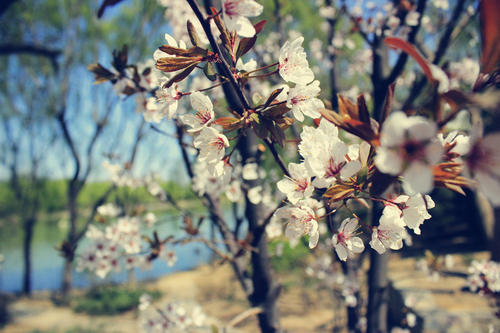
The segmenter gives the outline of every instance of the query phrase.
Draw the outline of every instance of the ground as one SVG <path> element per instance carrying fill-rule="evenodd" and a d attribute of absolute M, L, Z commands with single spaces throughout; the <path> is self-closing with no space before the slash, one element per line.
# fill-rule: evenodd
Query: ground
<path fill-rule="evenodd" d="M 406 297 L 415 298 L 415 309 L 419 315 L 424 316 L 426 321 L 426 332 L 488 332 L 489 323 L 496 323 L 487 300 L 483 297 L 463 291 L 464 279 L 456 276 L 444 275 L 434 282 L 428 275 L 415 269 L 415 259 L 402 259 L 395 256 L 391 263 L 390 276 L 395 286 Z M 164 293 L 159 303 L 174 300 L 196 301 L 209 316 L 220 323 L 226 323 L 249 308 L 243 294 L 228 265 L 220 266 L 210 266 L 206 265 L 190 271 L 176 273 L 145 284 L 148 288 L 160 290 Z M 131 311 L 115 316 L 90 316 L 74 313 L 69 307 L 57 307 L 52 304 L 47 293 L 38 293 L 32 299 L 24 298 L 16 299 L 9 307 L 14 320 L 3 329 L 5 333 L 48 332 L 86 332 L 138 332 L 137 311 Z M 289 275 L 279 277 L 284 286 L 279 305 L 282 316 L 282 325 L 287 332 L 319 332 L 332 331 L 333 327 L 342 327 L 345 323 L 344 307 L 334 299 L 330 291 L 316 288 L 301 282 Z M 254 332 L 258 331 L 255 317 L 249 317 L 237 326 L 237 332 Z M 457 271 L 464 270 L 465 264 L 457 260 Z M 78 331 L 74 328 L 87 329 Z"/>

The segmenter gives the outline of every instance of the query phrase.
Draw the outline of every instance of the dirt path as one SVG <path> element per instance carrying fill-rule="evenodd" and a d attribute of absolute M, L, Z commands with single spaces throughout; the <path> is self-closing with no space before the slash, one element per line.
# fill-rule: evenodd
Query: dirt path
<path fill-rule="evenodd" d="M 487 327 L 494 319 L 487 300 L 483 297 L 459 290 L 465 285 L 464 279 L 452 276 L 444 276 L 435 282 L 425 274 L 416 270 L 414 259 L 400 259 L 395 256 L 390 265 L 390 276 L 398 290 L 406 296 L 416 299 L 415 309 L 426 318 L 425 332 L 488 332 Z M 148 288 L 162 291 L 163 295 L 159 303 L 177 300 L 199 303 L 207 315 L 220 321 L 226 323 L 249 308 L 246 300 L 229 267 L 226 265 L 217 267 L 201 266 L 195 270 L 176 273 L 144 284 Z M 75 313 L 69 307 L 55 307 L 46 293 L 38 295 L 31 299 L 21 298 L 14 301 L 9 307 L 14 320 L 1 332 L 12 333 L 30 333 L 38 330 L 44 333 L 65 333 L 71 329 L 82 328 L 89 330 L 83 332 L 121 333 L 138 332 L 137 310 L 114 316 L 91 316 Z M 280 278 L 283 288 L 279 302 L 282 319 L 282 325 L 286 332 L 331 332 L 334 325 L 341 328 L 345 323 L 345 308 L 333 298 L 330 290 L 304 286 L 303 277 L 299 274 L 289 274 Z M 250 317 L 238 325 L 238 332 L 258 332 L 256 317 Z M 459 264 L 458 268 L 463 270 L 465 266 Z"/>

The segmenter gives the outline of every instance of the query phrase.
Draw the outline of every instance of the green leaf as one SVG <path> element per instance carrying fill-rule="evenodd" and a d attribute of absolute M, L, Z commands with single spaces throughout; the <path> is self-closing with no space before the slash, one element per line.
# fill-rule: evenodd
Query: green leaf
<path fill-rule="evenodd" d="M 202 44 L 198 34 L 194 26 L 190 20 L 187 20 L 187 28 L 190 39 L 193 45 L 196 46 L 200 47 L 204 44 Z"/>
<path fill-rule="evenodd" d="M 214 81 L 217 79 L 216 72 L 215 68 L 213 63 L 209 62 L 207 62 L 203 68 L 204 73 L 206 76 L 210 81 Z"/>

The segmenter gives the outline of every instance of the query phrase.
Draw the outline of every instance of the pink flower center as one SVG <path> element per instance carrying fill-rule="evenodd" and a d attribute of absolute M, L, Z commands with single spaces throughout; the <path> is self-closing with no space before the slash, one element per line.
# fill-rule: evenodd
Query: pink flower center
<path fill-rule="evenodd" d="M 197 111 L 196 116 L 199 120 L 201 124 L 205 124 L 209 122 L 212 118 L 210 112 L 198 112 Z"/>
<path fill-rule="evenodd" d="M 292 104 L 295 105 L 301 102 L 308 100 L 308 97 L 306 96 L 302 96 L 298 95 L 300 96 L 296 96 L 291 99 Z"/>
<path fill-rule="evenodd" d="M 382 230 L 378 229 L 378 231 L 377 235 L 380 240 L 389 240 L 389 238 L 390 238 L 385 230 Z"/>
<path fill-rule="evenodd" d="M 338 164 L 331 158 L 330 157 L 329 163 L 325 172 L 325 178 L 329 178 L 336 177 L 338 176 L 341 170 L 346 163 L 344 162 L 338 163 Z"/>
<path fill-rule="evenodd" d="M 402 145 L 401 150 L 402 148 L 402 153 L 405 157 L 405 160 L 413 161 L 414 160 L 422 160 L 425 155 L 425 143 L 421 142 L 413 141 L 407 141 Z"/>
<path fill-rule="evenodd" d="M 218 137 L 214 139 L 211 144 L 217 148 L 219 150 L 220 150 L 224 149 L 225 145 L 225 143 L 222 137 Z"/>
<path fill-rule="evenodd" d="M 480 143 L 476 143 L 470 151 L 469 156 L 467 160 L 467 164 L 470 169 L 475 171 L 480 170 L 484 171 L 488 170 L 488 167 L 494 165 L 494 164 L 490 156 L 493 156 L 493 154 L 483 147 Z"/>
<path fill-rule="evenodd" d="M 305 192 L 308 187 L 309 183 L 307 179 L 300 179 L 295 181 L 296 185 L 296 190 L 301 192 Z"/>
<path fill-rule="evenodd" d="M 349 238 L 348 236 L 343 233 L 345 232 L 339 232 L 337 235 L 337 239 L 338 243 L 345 244 L 346 242 Z"/>

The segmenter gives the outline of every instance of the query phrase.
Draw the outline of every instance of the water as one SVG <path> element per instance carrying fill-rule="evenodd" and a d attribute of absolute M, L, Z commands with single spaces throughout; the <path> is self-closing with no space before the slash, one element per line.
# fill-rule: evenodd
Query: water
<path fill-rule="evenodd" d="M 62 227 L 64 221 L 49 220 L 41 221 L 35 226 L 34 239 L 32 246 L 32 284 L 33 290 L 54 290 L 61 288 L 64 260 L 54 248 L 63 240 L 67 229 Z M 4 254 L 5 260 L 0 270 L 0 290 L 8 292 L 21 292 L 23 275 L 22 231 L 20 227 L 9 225 L 6 221 L 2 221 L 0 229 L 0 253 Z M 166 262 L 160 259 L 153 261 L 152 269 L 144 271 L 138 268 L 134 270 L 137 281 L 157 278 L 174 272 L 188 270 L 207 262 L 212 256 L 211 250 L 201 243 L 189 243 L 171 247 L 176 253 L 178 259 L 174 266 L 169 267 Z M 80 288 L 107 282 L 115 282 L 120 283 L 128 280 L 128 272 L 124 270 L 119 273 L 111 273 L 104 280 L 85 272 L 77 272 L 73 269 L 73 286 Z M 155 228 L 162 238 L 169 235 L 180 236 L 185 235 L 180 228 L 181 224 L 179 217 L 165 214 Z M 203 225 L 201 232 L 208 236 L 208 220 Z"/>

